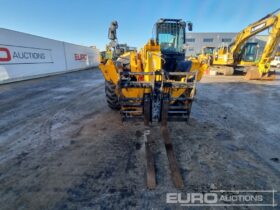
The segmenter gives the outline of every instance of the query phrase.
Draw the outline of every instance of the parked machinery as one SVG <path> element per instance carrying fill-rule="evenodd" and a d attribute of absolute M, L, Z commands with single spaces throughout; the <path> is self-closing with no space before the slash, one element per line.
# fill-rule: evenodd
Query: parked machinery
<path fill-rule="evenodd" d="M 124 53 L 132 51 L 136 51 L 136 48 L 134 47 L 130 47 L 126 44 L 119 44 L 117 38 L 117 31 L 118 25 L 117 21 L 112 21 L 112 22 L 108 30 L 108 39 L 112 40 L 108 43 L 110 44 L 106 45 L 106 51 L 102 51 L 99 56 L 101 61 L 110 59 L 115 60 Z"/>
<path fill-rule="evenodd" d="M 272 67 L 278 67 L 276 68 L 280 69 L 280 52 L 277 52 L 274 58 L 274 60 L 272 60 L 270 64 L 271 64 Z"/>
<path fill-rule="evenodd" d="M 187 120 L 190 114 L 192 102 L 195 95 L 196 80 L 200 80 L 207 65 L 199 63 L 198 60 L 187 61 L 183 60 L 185 56 L 184 51 L 186 22 L 178 19 L 160 19 L 155 25 L 155 39 L 151 39 L 139 52 L 133 51 L 127 52 L 118 57 L 113 56 L 110 58 L 105 54 L 101 55 L 101 62 L 99 66 L 106 80 L 106 91 L 107 101 L 110 107 L 114 109 L 121 109 L 121 114 L 123 119 L 134 117 L 144 117 L 146 123 L 154 121 L 160 121 L 165 115 L 169 118 L 175 120 Z M 116 49 L 112 44 L 113 48 L 112 52 L 115 53 Z M 187 25 L 191 29 L 191 22 Z M 166 103 L 167 109 L 163 108 Z"/>
<path fill-rule="evenodd" d="M 224 73 L 226 75 L 233 75 L 234 69 L 243 68 L 246 73 L 247 71 L 245 78 L 249 80 L 254 79 L 275 79 L 275 72 L 270 71 L 270 63 L 274 58 L 277 47 L 279 43 L 280 37 L 280 15 L 279 9 L 274 12 L 270 14 L 250 25 L 240 32 L 236 37 L 233 43 L 228 46 L 221 47 L 215 50 L 213 54 L 213 64 L 211 68 Z M 268 39 L 263 52 L 259 60 L 256 60 L 256 55 L 258 46 L 257 43 L 251 43 L 246 41 L 253 36 L 269 28 L 271 28 Z"/>
<path fill-rule="evenodd" d="M 138 117 L 143 118 L 145 125 L 155 122 L 161 122 L 161 131 L 164 141 L 168 158 L 174 185 L 178 188 L 183 188 L 184 184 L 176 160 L 167 126 L 167 120 L 185 121 L 189 119 L 192 104 L 196 91 L 196 82 L 201 79 L 204 72 L 207 68 L 207 64 L 200 63 L 196 58 L 186 62 L 184 49 L 185 39 L 185 28 L 192 29 L 192 24 L 184 22 L 180 19 L 161 19 L 155 23 L 155 38 L 150 40 L 139 52 L 134 51 L 126 52 L 118 57 L 114 56 L 109 57 L 107 54 L 115 55 L 117 45 L 113 43 L 112 48 L 101 54 L 101 62 L 99 66 L 105 78 L 105 91 L 107 100 L 109 107 L 120 111 L 123 120 Z M 155 174 L 154 159 L 150 147 L 152 143 L 150 135 L 151 130 L 149 128 L 144 133 L 146 137 L 145 143 L 147 162 L 147 185 L 149 189 L 154 189 L 156 185 L 156 178 Z M 111 33 L 115 34 L 114 29 Z"/>
<path fill-rule="evenodd" d="M 198 56 L 198 60 L 202 62 L 204 61 L 205 62 L 209 64 L 207 65 L 212 65 L 213 63 L 213 56 L 215 48 L 216 47 L 209 46 L 205 46 L 201 49 L 201 53 Z"/>

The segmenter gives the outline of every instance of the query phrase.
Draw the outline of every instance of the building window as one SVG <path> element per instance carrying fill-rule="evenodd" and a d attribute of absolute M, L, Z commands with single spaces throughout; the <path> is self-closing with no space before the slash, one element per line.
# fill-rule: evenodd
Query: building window
<path fill-rule="evenodd" d="M 204 37 L 203 42 L 213 42 L 213 38 L 205 38 Z"/>
<path fill-rule="evenodd" d="M 189 47 L 189 49 L 188 49 L 190 52 L 195 50 L 194 49 L 193 47 Z"/>
<path fill-rule="evenodd" d="M 186 42 L 195 42 L 195 38 L 188 38 L 187 37 Z"/>
<path fill-rule="evenodd" d="M 232 40 L 233 39 L 227 38 L 222 38 L 222 42 L 231 42 Z"/>

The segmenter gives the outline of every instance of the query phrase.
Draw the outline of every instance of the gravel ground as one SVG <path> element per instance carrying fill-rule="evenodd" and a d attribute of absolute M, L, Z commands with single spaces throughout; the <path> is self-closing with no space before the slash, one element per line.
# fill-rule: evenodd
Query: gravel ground
<path fill-rule="evenodd" d="M 112 111 L 106 105 L 103 77 L 98 69 L 91 69 L 62 75 L 4 85 L 0 85 L 0 209 L 181 209 L 180 204 L 166 204 L 166 193 L 207 192 L 214 189 L 233 190 L 280 190 L 280 74 L 277 81 L 246 81 L 240 76 L 205 76 L 198 86 L 198 92 L 189 123 L 168 123 L 178 162 L 185 184 L 185 189 L 181 191 L 176 190 L 172 183 L 164 145 L 161 138 L 158 125 L 152 125 L 151 130 L 154 141 L 153 148 L 156 163 L 157 187 L 154 191 L 147 190 L 145 182 L 145 150 L 143 134 L 144 130 L 143 122 L 122 123 L 118 112 Z M 280 204 L 280 195 L 276 192 L 274 200 Z M 233 207 L 221 207 L 218 209 L 233 209 Z M 196 206 L 185 209 L 202 209 Z M 217 209 L 217 207 L 205 207 L 204 209 Z M 249 207 L 242 207 L 242 209 L 258 209 Z"/>

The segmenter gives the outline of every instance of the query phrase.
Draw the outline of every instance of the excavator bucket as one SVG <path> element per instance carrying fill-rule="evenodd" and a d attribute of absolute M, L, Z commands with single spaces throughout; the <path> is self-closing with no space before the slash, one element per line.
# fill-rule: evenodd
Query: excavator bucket
<path fill-rule="evenodd" d="M 259 71 L 258 68 L 249 68 L 247 71 L 246 75 L 245 76 L 245 80 L 261 80 L 262 76 Z"/>
<path fill-rule="evenodd" d="M 276 79 L 276 75 L 274 71 L 273 73 L 268 73 L 262 76 L 261 80 L 267 80 L 271 81 Z"/>
<path fill-rule="evenodd" d="M 275 80 L 276 78 L 276 74 L 274 73 L 268 72 L 270 73 L 262 74 L 260 73 L 257 67 L 250 67 L 250 69 L 249 67 L 245 76 L 245 80 Z"/>

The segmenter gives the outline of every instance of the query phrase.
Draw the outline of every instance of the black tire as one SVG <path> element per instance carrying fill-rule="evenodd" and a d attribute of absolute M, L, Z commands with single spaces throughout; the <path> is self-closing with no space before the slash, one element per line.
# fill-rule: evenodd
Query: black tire
<path fill-rule="evenodd" d="M 108 105 L 111 109 L 116 110 L 120 110 L 120 105 L 118 97 L 115 91 L 116 87 L 112 82 L 106 81 L 105 82 L 105 92 Z"/>

